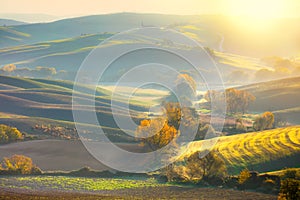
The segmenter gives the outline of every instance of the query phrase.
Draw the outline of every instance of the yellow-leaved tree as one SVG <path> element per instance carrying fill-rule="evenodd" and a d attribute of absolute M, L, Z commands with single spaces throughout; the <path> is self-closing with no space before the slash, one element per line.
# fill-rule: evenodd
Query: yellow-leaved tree
<path fill-rule="evenodd" d="M 14 155 L 10 157 L 9 158 L 5 157 L 2 162 L 1 165 L 1 170 L 8 173 L 9 174 L 40 174 L 41 172 L 41 171 L 38 167 L 33 164 L 32 159 L 26 156 L 22 155 Z"/>
<path fill-rule="evenodd" d="M 8 126 L 6 125 L 0 124 L 0 143 L 6 143 L 15 141 L 23 139 L 23 135 L 22 134 L 17 128 Z"/>
<path fill-rule="evenodd" d="M 156 150 L 165 146 L 171 142 L 175 144 L 176 137 L 177 137 L 179 133 L 178 132 L 174 126 L 169 126 L 168 122 L 166 119 L 160 118 L 157 118 L 153 119 L 145 119 L 141 121 L 139 126 L 137 128 L 136 132 L 136 136 L 139 137 L 143 144 L 150 148 L 152 150 Z"/>
<path fill-rule="evenodd" d="M 253 124 L 253 128 L 257 131 L 260 131 L 273 128 L 274 123 L 275 119 L 273 118 L 275 118 L 273 113 L 271 112 L 266 112 L 264 113 L 260 116 L 256 118 L 255 119 Z"/>

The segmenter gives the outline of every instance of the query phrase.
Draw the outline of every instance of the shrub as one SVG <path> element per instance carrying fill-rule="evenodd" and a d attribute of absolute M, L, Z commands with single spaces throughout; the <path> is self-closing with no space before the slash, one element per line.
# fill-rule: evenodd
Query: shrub
<path fill-rule="evenodd" d="M 266 112 L 264 113 L 260 116 L 255 119 L 253 125 L 254 130 L 259 131 L 265 130 L 267 129 L 271 129 L 273 127 L 274 121 L 274 114 L 271 112 Z"/>
<path fill-rule="evenodd" d="M 13 155 L 12 157 L 8 158 L 5 157 L 2 162 L 1 165 L 1 169 L 2 173 L 7 174 L 41 174 L 41 170 L 36 166 L 33 163 L 31 158 L 21 155 Z"/>
<path fill-rule="evenodd" d="M 200 152 L 195 152 L 187 158 L 182 162 L 173 164 L 167 167 L 166 171 L 166 175 L 169 181 L 184 182 L 189 182 L 196 183 L 202 180 L 207 181 L 211 179 L 218 180 L 224 177 L 226 173 L 226 169 L 224 161 L 218 157 L 216 153 L 212 152 L 207 153 L 206 151 L 201 153 L 206 156 L 202 157 L 200 156 Z"/>
<path fill-rule="evenodd" d="M 283 175 L 282 179 L 288 179 L 286 178 L 295 179 L 300 179 L 300 175 L 299 173 L 300 171 L 298 171 L 294 169 L 286 169 L 286 170 Z"/>
<path fill-rule="evenodd" d="M 6 143 L 15 141 L 19 140 L 24 139 L 23 135 L 22 134 L 17 128 L 8 126 L 1 124 L 0 127 L 0 143 Z"/>
<path fill-rule="evenodd" d="M 299 180 L 289 179 L 290 178 L 283 180 L 281 183 L 280 191 L 278 199 L 284 200 L 282 199 L 289 200 L 296 200 L 300 199 L 300 182 Z"/>
<path fill-rule="evenodd" d="M 238 178 L 238 183 L 241 184 L 245 183 L 251 176 L 250 171 L 247 169 L 245 169 L 241 171 Z"/>

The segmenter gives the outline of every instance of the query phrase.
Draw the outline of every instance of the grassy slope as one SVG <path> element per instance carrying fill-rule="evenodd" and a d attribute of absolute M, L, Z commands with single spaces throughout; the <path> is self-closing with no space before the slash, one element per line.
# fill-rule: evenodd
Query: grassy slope
<path fill-rule="evenodd" d="M 257 170 L 261 172 L 277 170 L 287 167 L 300 167 L 300 126 L 296 126 L 292 127 L 282 128 L 277 129 L 236 135 L 220 137 L 214 148 L 220 156 L 226 163 L 230 172 L 233 173 L 237 173 L 242 169 L 246 167 L 250 169 Z M 189 143 L 188 150 L 185 155 L 189 155 L 194 152 L 200 149 L 203 144 L 203 141 Z M 205 142 L 209 142 L 209 140 Z"/>
<path fill-rule="evenodd" d="M 97 15 L 66 19 L 48 23 L 44 23 L 30 24 L 18 26 L 4 27 L 0 30 L 0 39 L 5 41 L 0 45 L 0 49 L 2 47 L 33 43 L 44 41 L 54 40 L 78 36 L 82 34 L 86 34 L 106 32 L 117 32 L 126 31 L 135 28 L 141 27 L 142 21 L 144 25 L 165 26 L 170 24 L 190 21 L 196 17 L 194 16 L 177 16 L 173 15 L 151 14 L 118 13 L 118 14 Z M 18 41 L 11 39 L 7 41 L 3 40 L 8 36 L 17 39 Z"/>
<path fill-rule="evenodd" d="M 68 71 L 72 71 L 73 68 L 77 69 L 83 60 L 92 49 L 99 44 L 102 40 L 107 38 L 111 36 L 111 34 L 94 34 L 90 35 L 86 35 L 73 38 L 56 40 L 48 41 L 27 45 L 17 46 L 4 48 L 0 49 L 0 58 L 2 61 L 1 66 L 10 63 L 14 63 L 21 67 L 25 67 L 29 66 L 33 67 L 38 66 L 47 66 L 51 67 L 55 66 L 57 70 L 64 69 L 68 69 Z"/>
<path fill-rule="evenodd" d="M 84 34 L 107 32 L 117 32 L 126 31 L 135 28 L 141 27 L 142 22 L 146 26 L 155 26 L 159 27 L 164 26 L 176 29 L 181 29 L 191 37 L 195 39 L 200 39 L 204 45 L 212 48 L 217 49 L 219 45 L 220 37 L 224 36 L 225 39 L 223 47 L 226 51 L 256 57 L 261 57 L 271 55 L 278 55 L 290 53 L 293 54 L 297 53 L 295 43 L 298 38 L 300 30 L 298 24 L 298 19 L 281 19 L 275 20 L 270 32 L 280 32 L 289 29 L 289 37 L 279 34 L 262 34 L 258 31 L 245 31 L 243 27 L 238 26 L 242 19 L 238 17 L 239 23 L 233 18 L 224 16 L 212 15 L 195 15 L 193 16 L 153 14 L 118 13 L 119 14 L 97 15 L 66 19 L 49 23 L 41 23 L 7 27 L 1 27 L 0 32 L 0 40 L 2 40 L 0 48 L 19 45 L 37 43 L 37 42 L 54 40 L 79 36 L 79 35 Z M 197 26 L 196 30 L 193 26 Z"/>
<path fill-rule="evenodd" d="M 1 61 L 0 66 L 13 63 L 17 65 L 18 68 L 25 67 L 33 68 L 39 66 L 55 67 L 57 71 L 61 70 L 65 70 L 70 73 L 74 73 L 80 66 L 84 59 L 92 49 L 96 47 L 103 40 L 111 36 L 111 34 L 94 34 L 92 35 L 87 35 L 68 39 L 49 41 L 21 46 L 17 46 L 0 49 L 0 59 Z M 243 56 L 215 51 L 216 58 L 215 58 L 222 73 L 227 74 L 232 71 L 237 70 L 243 70 L 247 72 L 252 72 L 258 69 L 269 68 L 263 65 L 259 59 Z M 180 27 L 180 31 L 189 36 L 190 32 Z M 203 41 L 210 40 L 208 36 L 204 35 Z M 118 75 L 119 71 L 114 71 L 113 76 Z M 203 37 L 201 33 L 199 37 Z"/>
<path fill-rule="evenodd" d="M 179 31 L 183 33 L 187 36 L 200 42 L 204 46 L 208 46 L 216 51 L 216 59 L 219 63 L 222 73 L 228 73 L 228 70 L 244 69 L 247 72 L 263 68 L 269 68 L 263 65 L 259 59 L 237 55 L 240 54 L 247 55 L 237 51 L 231 54 L 221 52 L 220 46 L 229 46 L 230 48 L 235 49 L 237 45 L 233 44 L 231 47 L 231 42 L 236 44 L 236 40 L 228 42 L 227 36 L 229 39 L 234 35 L 243 35 L 234 29 L 230 29 L 225 25 L 232 26 L 232 22 L 225 17 L 215 16 L 181 16 L 152 14 L 140 14 L 124 13 L 119 14 L 92 16 L 68 19 L 50 23 L 38 24 L 31 24 L 12 27 L 0 27 L 0 39 L 5 38 L 0 46 L 0 66 L 7 64 L 14 63 L 21 67 L 28 67 L 43 66 L 54 67 L 58 70 L 63 69 L 69 71 L 75 71 L 88 53 L 104 39 L 109 37 L 113 34 L 103 32 L 117 32 L 134 28 L 140 27 L 143 20 L 144 25 L 166 26 Z M 293 24 L 294 20 L 287 20 L 287 24 Z M 291 26 L 297 33 L 298 29 L 294 26 Z M 223 45 L 219 44 L 224 36 Z M 245 48 L 241 50 L 252 51 Z M 225 48 L 225 52 L 230 52 Z M 240 40 L 241 43 L 246 40 Z M 56 30 L 54 34 L 52 30 Z"/>
<path fill-rule="evenodd" d="M 277 116 L 292 123 L 299 124 L 300 122 L 300 109 L 299 105 L 300 99 L 300 77 L 292 77 L 294 78 L 289 78 L 260 83 L 253 84 L 245 86 L 240 87 L 239 89 L 247 90 L 252 93 L 256 97 L 256 101 L 250 106 L 250 111 L 259 112 L 269 111 L 273 111 Z"/>
<path fill-rule="evenodd" d="M 72 111 L 72 91 L 73 83 L 68 81 L 57 81 L 38 79 L 29 79 L 10 77 L 0 76 L 0 83 L 3 89 L 0 92 L 0 111 L 2 112 L 0 116 L 0 122 L 13 125 L 21 129 L 21 131 L 32 132 L 32 127 L 36 124 L 48 124 L 59 125 L 64 127 L 68 126 L 74 127 Z M 106 133 L 112 134 L 121 138 L 123 133 L 117 127 L 111 114 L 110 101 L 110 91 L 100 88 L 98 88 L 96 93 L 95 102 L 97 114 L 100 123 L 104 128 Z M 127 118 L 128 116 L 126 110 L 126 101 L 121 97 L 116 96 L 114 100 L 116 103 L 118 111 L 117 112 L 120 118 Z M 87 92 L 85 93 L 79 93 L 77 100 L 81 102 L 85 105 L 89 101 L 91 90 L 92 92 L 91 86 L 85 85 L 79 85 L 81 92 Z M 145 107 L 139 102 L 134 103 L 132 102 L 130 106 L 132 110 L 130 114 L 135 120 L 139 121 L 140 116 L 139 111 L 145 110 Z M 88 107 L 78 107 L 77 109 L 83 110 L 85 112 L 92 112 L 92 109 Z M 16 118 L 13 116 L 21 116 Z M 87 127 L 91 125 L 86 124 Z"/>

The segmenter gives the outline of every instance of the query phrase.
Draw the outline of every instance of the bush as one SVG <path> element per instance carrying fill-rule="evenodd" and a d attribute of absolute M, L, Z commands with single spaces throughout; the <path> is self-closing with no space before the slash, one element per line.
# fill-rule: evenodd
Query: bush
<path fill-rule="evenodd" d="M 13 155 L 12 157 L 8 158 L 5 157 L 2 162 L 1 165 L 1 173 L 4 174 L 40 174 L 42 173 L 40 169 L 35 165 L 33 163 L 31 158 L 21 155 Z"/>
<path fill-rule="evenodd" d="M 216 153 L 212 152 L 207 153 L 206 151 L 201 153 L 206 156 L 202 157 L 200 156 L 200 152 L 195 152 L 187 158 L 183 162 L 177 163 L 171 165 L 166 168 L 166 174 L 168 181 L 183 182 L 188 182 L 197 183 L 203 180 L 207 181 L 208 183 L 210 179 L 216 180 L 212 182 L 218 182 L 225 177 L 226 171 L 226 167 L 224 161 L 218 157 Z"/>
<path fill-rule="evenodd" d="M 282 178 L 283 180 L 286 179 L 290 178 L 291 179 L 296 179 L 300 180 L 300 170 L 296 171 L 298 170 L 292 169 L 286 169 L 286 171 L 284 173 Z"/>
<path fill-rule="evenodd" d="M 260 116 L 255 119 L 253 125 L 254 130 L 259 131 L 260 131 L 273 128 L 274 122 L 274 114 L 271 112 L 266 112 L 264 113 Z"/>
<path fill-rule="evenodd" d="M 283 180 L 281 183 L 280 191 L 278 199 L 284 200 L 282 199 L 289 200 L 296 200 L 300 199 L 300 182 L 299 180 L 289 179 L 290 178 Z"/>
<path fill-rule="evenodd" d="M 8 126 L 1 124 L 0 127 L 0 143 L 6 143 L 15 141 L 19 140 L 24 139 L 23 135 L 22 134 L 17 128 Z"/>
<path fill-rule="evenodd" d="M 245 183 L 251 176 L 250 171 L 247 169 L 245 169 L 241 171 L 238 178 L 238 183 L 241 184 Z"/>

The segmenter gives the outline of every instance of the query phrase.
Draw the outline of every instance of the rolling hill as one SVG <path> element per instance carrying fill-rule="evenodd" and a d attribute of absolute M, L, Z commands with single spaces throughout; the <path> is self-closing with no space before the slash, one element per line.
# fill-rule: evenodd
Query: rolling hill
<path fill-rule="evenodd" d="M 213 149 L 217 151 L 217 153 L 225 162 L 230 173 L 236 174 L 245 167 L 251 170 L 256 170 L 260 172 L 263 172 L 279 170 L 286 167 L 300 167 L 300 126 L 295 126 L 293 127 L 281 128 L 259 132 L 248 133 L 229 136 L 220 137 Z M 186 157 L 199 150 L 204 143 L 210 143 L 210 139 L 206 141 L 198 141 L 188 144 L 188 151 L 183 154 L 182 158 Z"/>
<path fill-rule="evenodd" d="M 220 137 L 214 148 L 219 156 L 224 160 L 230 174 L 237 174 L 246 167 L 250 170 L 256 170 L 260 172 L 266 172 L 280 170 L 286 167 L 300 167 L 300 126 L 289 127 L 271 130 L 228 136 Z M 86 151 L 81 142 L 77 141 L 59 140 L 35 140 L 9 144 L 0 146 L 0 157 L 9 156 L 16 153 L 20 153 L 32 157 L 34 162 L 44 170 L 73 170 L 83 167 L 87 165 L 95 169 L 104 170 L 109 169 L 97 161 Z M 210 140 L 193 142 L 188 144 L 188 151 L 181 156 L 183 158 L 200 149 L 204 142 L 210 142 Z M 143 152 L 142 147 L 132 143 L 115 143 L 122 148 L 134 152 Z"/>
<path fill-rule="evenodd" d="M 258 31 L 246 31 L 237 26 L 238 24 L 234 18 L 224 16 L 212 15 L 174 15 L 152 14 L 122 13 L 117 14 L 97 15 L 65 19 L 53 22 L 47 23 L 28 24 L 15 26 L 0 27 L 0 48 L 37 43 L 48 41 L 77 37 L 83 34 L 95 34 L 107 32 L 115 33 L 135 28 L 154 26 L 171 28 L 180 31 L 193 38 L 201 42 L 205 46 L 222 51 L 224 50 L 231 53 L 256 57 L 261 57 L 273 55 L 287 56 L 294 55 L 298 53 L 295 41 L 299 41 L 300 30 L 298 24 L 298 19 L 281 19 L 275 20 L 271 32 L 280 32 L 288 28 L 290 33 L 288 38 L 281 34 L 263 35 Z M 252 40 L 256 40 L 255 45 L 253 44 Z"/>
<path fill-rule="evenodd" d="M 104 40 L 112 36 L 114 34 L 106 33 L 101 34 L 93 34 L 58 40 L 47 41 L 39 43 L 4 48 L 0 50 L 0 67 L 10 64 L 14 64 L 17 66 L 17 70 L 10 73 L 13 76 L 21 76 L 39 78 L 39 76 L 44 74 L 38 73 L 38 74 L 28 71 L 38 66 L 51 67 L 55 68 L 57 73 L 51 74 L 52 78 L 74 80 L 77 71 L 88 54 Z M 264 69 L 272 69 L 264 64 L 260 59 L 244 56 L 222 52 L 214 50 L 214 59 L 217 63 L 220 71 L 225 77 L 232 72 L 239 70 L 249 74 L 254 74 L 257 70 Z M 185 68 L 186 63 L 174 60 L 174 58 L 169 55 L 161 55 L 151 54 L 151 52 L 142 51 L 133 58 L 135 59 L 121 61 L 122 62 L 110 67 L 110 69 L 106 71 L 107 75 L 105 76 L 107 80 L 114 80 L 129 66 L 134 66 L 141 63 L 154 62 L 153 60 L 148 60 L 152 58 L 160 59 L 160 62 L 166 62 L 171 66 L 179 70 L 189 69 L 187 65 Z M 146 42 L 149 42 L 155 44 L 156 41 L 152 41 L 150 37 Z M 189 34 L 185 30 L 184 34 Z M 243 83 L 248 82 L 243 79 Z M 145 41 L 145 37 L 141 39 Z"/>
<path fill-rule="evenodd" d="M 79 67 L 84 59 L 92 49 L 96 47 L 100 42 L 113 35 L 108 33 L 106 34 L 94 34 L 81 36 L 73 38 L 64 39 L 27 45 L 13 47 L 0 49 L 1 66 L 12 63 L 16 64 L 19 67 L 24 67 L 33 68 L 37 66 L 43 66 L 54 67 L 58 70 L 66 70 L 69 72 L 76 71 Z"/>
<path fill-rule="evenodd" d="M 72 95 L 73 83 L 69 81 L 59 81 L 39 79 L 28 79 L 12 77 L 0 76 L 0 83 L 2 88 L 0 91 L 0 123 L 4 123 L 9 125 L 13 125 L 20 129 L 21 131 L 43 135 L 43 130 L 34 130 L 34 126 L 50 125 L 60 127 L 65 127 L 74 128 L 74 121 L 72 111 L 72 109 L 77 109 L 83 112 L 93 112 L 92 108 L 84 106 L 72 108 Z M 113 140 L 133 140 L 128 136 L 126 137 L 123 132 L 119 130 L 113 118 L 111 108 L 110 91 L 100 88 L 96 90 L 95 107 L 99 122 L 107 134 L 110 134 Z M 131 101 L 130 108 L 130 115 L 137 123 L 144 115 L 143 113 L 146 108 L 140 101 Z M 128 118 L 126 100 L 121 96 L 116 96 L 113 101 L 117 107 L 117 115 L 121 118 Z M 87 101 L 90 101 L 91 86 L 87 85 L 80 85 L 79 88 L 82 92 L 76 91 L 78 94 L 75 100 L 80 102 L 85 106 Z M 75 130 L 72 134 L 72 138 L 78 138 Z M 82 124 L 87 128 L 94 125 L 86 123 L 88 124 Z"/>
<path fill-rule="evenodd" d="M 256 98 L 255 102 L 250 106 L 250 111 L 255 112 L 259 112 L 270 111 L 274 112 L 277 117 L 292 123 L 296 124 L 300 124 L 300 93 L 299 95 L 300 87 L 300 77 L 294 77 L 290 78 L 283 79 L 266 82 L 252 84 L 240 87 L 238 89 L 246 90 L 252 93 Z"/>
<path fill-rule="evenodd" d="M 124 13 L 120 13 L 116 14 L 98 15 L 65 19 L 48 23 L 43 23 L 31 24 L 20 26 L 5 27 L 0 30 L 0 40 L 4 41 L 1 43 L 0 48 L 11 46 L 34 43 L 44 41 L 54 40 L 68 38 L 85 34 L 92 34 L 104 32 L 119 32 L 135 28 L 141 27 L 142 23 L 146 25 L 159 26 L 164 26 L 175 23 L 181 23 L 189 21 L 191 17 L 187 16 L 178 18 L 178 16 L 174 15 L 145 14 Z M 8 36 L 14 39 L 2 40 Z"/>
<path fill-rule="evenodd" d="M 10 19 L 0 19 L 0 26 L 15 26 L 28 24 L 25 22 L 23 22 Z"/>

